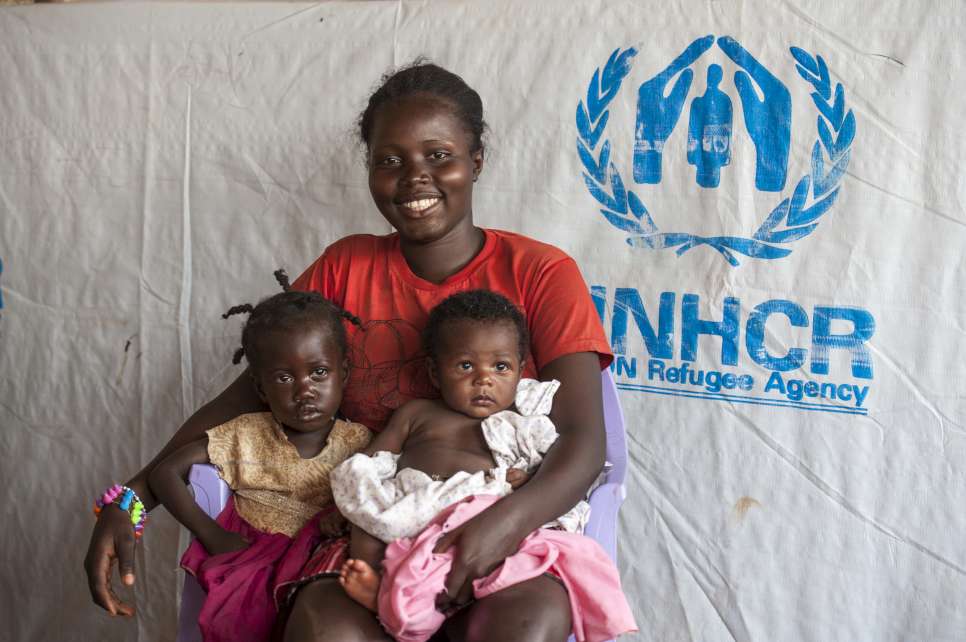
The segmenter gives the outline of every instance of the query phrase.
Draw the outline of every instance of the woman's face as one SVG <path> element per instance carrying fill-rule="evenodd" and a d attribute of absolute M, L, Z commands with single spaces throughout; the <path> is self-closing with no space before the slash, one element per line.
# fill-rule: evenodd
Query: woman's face
<path fill-rule="evenodd" d="M 381 106 L 375 115 L 369 146 L 369 186 L 375 204 L 386 219 L 399 233 L 404 242 L 421 244 L 434 242 L 472 229 L 472 192 L 473 182 L 483 166 L 483 151 L 470 151 L 470 134 L 447 102 L 428 95 L 415 95 Z"/>

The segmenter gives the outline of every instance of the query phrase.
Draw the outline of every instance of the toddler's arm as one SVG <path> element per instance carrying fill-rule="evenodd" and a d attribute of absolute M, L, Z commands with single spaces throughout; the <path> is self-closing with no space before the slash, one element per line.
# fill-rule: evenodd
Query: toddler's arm
<path fill-rule="evenodd" d="M 225 530 L 203 511 L 187 490 L 186 484 L 191 465 L 209 463 L 207 448 L 207 435 L 176 450 L 156 465 L 150 474 L 148 479 L 151 490 L 173 517 L 190 530 L 201 542 L 209 553 L 213 555 L 244 549 L 248 544 L 239 534 Z"/>
<path fill-rule="evenodd" d="M 319 517 L 318 526 L 320 534 L 324 537 L 330 538 L 344 535 L 346 531 L 346 520 L 336 507 L 329 513 Z"/>

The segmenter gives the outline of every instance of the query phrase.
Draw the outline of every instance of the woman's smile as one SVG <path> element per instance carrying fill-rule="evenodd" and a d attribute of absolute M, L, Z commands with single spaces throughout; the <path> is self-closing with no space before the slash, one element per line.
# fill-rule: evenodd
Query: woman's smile
<path fill-rule="evenodd" d="M 441 198 L 437 196 L 431 197 L 421 197 L 411 200 L 406 200 L 398 204 L 408 214 L 418 218 L 428 214 L 430 209 L 441 202 Z"/>

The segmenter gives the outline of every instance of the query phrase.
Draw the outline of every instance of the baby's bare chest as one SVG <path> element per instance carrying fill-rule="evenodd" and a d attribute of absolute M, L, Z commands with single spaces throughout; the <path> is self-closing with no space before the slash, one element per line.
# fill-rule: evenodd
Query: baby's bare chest
<path fill-rule="evenodd" d="M 479 421 L 468 418 L 444 419 L 418 425 L 405 442 L 397 467 L 400 470 L 407 467 L 414 468 L 432 476 L 447 478 L 460 471 L 473 472 L 490 470 L 496 465 L 483 436 Z"/>

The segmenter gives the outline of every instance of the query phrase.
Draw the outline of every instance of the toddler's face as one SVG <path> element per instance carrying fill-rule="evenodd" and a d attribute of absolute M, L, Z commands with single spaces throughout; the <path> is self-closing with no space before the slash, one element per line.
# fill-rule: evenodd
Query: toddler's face
<path fill-rule="evenodd" d="M 523 364 L 519 350 L 519 339 L 516 327 L 510 321 L 493 323 L 462 320 L 447 323 L 440 329 L 435 360 L 429 369 L 434 382 L 439 388 L 443 399 L 448 407 L 465 415 L 481 419 L 508 408 L 513 404 L 517 385 L 521 377 Z"/>
<path fill-rule="evenodd" d="M 330 428 L 341 403 L 348 370 L 344 356 L 326 328 L 308 324 L 301 327 L 281 329 L 264 333 L 258 340 L 256 380 L 261 397 L 269 405 L 274 416 L 283 426 L 296 432 L 312 432 Z"/>

